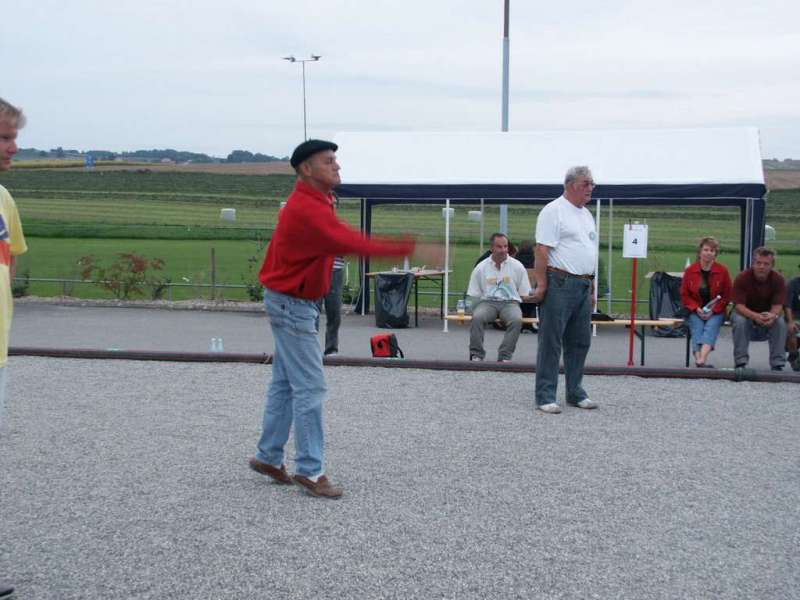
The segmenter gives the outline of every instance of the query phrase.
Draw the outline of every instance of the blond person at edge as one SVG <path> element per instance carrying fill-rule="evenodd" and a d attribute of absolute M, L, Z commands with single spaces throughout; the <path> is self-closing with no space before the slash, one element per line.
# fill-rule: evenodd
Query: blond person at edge
<path fill-rule="evenodd" d="M 536 226 L 535 273 L 536 287 L 532 295 L 532 302 L 540 303 L 535 398 L 537 408 L 545 413 L 556 414 L 561 412 L 556 395 L 559 372 L 559 361 L 563 350 L 567 403 L 582 409 L 595 409 L 598 405 L 590 399 L 582 386 L 584 366 L 591 342 L 591 315 L 593 307 L 594 273 L 597 256 L 597 234 L 594 219 L 585 207 L 591 200 L 594 183 L 590 169 L 584 165 L 569 168 L 565 176 L 563 195 L 545 206 L 538 216 Z"/>
<path fill-rule="evenodd" d="M 2 416 L 5 394 L 7 373 L 6 366 L 9 334 L 13 310 L 13 300 L 11 292 L 11 285 L 15 272 L 16 256 L 24 253 L 27 249 L 17 209 L 13 199 L 6 189 L 0 185 L 0 427 L 2 423 Z M 17 131 L 25 125 L 25 116 L 21 110 L 0 98 L 0 171 L 8 171 L 11 167 L 11 160 L 18 150 L 16 143 Z M 0 598 L 9 597 L 14 591 L 13 587 L 0 582 Z"/>

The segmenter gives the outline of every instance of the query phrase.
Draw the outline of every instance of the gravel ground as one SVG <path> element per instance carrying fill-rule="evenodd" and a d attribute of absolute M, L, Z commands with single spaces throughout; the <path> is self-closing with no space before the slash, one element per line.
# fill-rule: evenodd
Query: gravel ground
<path fill-rule="evenodd" d="M 313 500 L 296 489 L 275 485 L 246 468 L 260 430 L 261 404 L 269 366 L 102 361 L 12 357 L 9 395 L 0 446 L 0 578 L 16 583 L 19 599 L 293 598 L 796 598 L 800 586 L 798 496 L 800 485 L 797 385 L 591 377 L 586 388 L 602 404 L 598 411 L 570 409 L 555 417 L 533 411 L 531 375 L 329 367 L 327 415 L 329 474 L 347 493 L 340 501 Z"/>

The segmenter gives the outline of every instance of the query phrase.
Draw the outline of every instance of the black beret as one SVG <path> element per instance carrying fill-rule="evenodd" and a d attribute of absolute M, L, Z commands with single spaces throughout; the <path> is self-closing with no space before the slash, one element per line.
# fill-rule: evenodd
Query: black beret
<path fill-rule="evenodd" d="M 337 151 L 338 145 L 333 142 L 315 139 L 309 139 L 296 147 L 291 157 L 290 162 L 291 166 L 296 169 L 299 165 L 314 154 L 319 152 L 328 150 Z"/>

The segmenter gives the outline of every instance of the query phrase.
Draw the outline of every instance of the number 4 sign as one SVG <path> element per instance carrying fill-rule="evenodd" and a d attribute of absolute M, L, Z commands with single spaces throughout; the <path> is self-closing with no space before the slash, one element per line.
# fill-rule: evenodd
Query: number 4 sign
<path fill-rule="evenodd" d="M 648 231 L 648 226 L 645 224 L 634 223 L 625 225 L 623 243 L 623 258 L 647 258 Z"/>

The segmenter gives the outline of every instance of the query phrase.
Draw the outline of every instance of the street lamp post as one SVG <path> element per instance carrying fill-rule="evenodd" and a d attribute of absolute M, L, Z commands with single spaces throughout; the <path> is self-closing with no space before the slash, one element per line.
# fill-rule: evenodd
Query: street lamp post
<path fill-rule="evenodd" d="M 305 62 L 318 62 L 322 55 L 312 55 L 306 59 L 299 59 L 291 55 L 283 59 L 293 63 L 300 63 L 302 67 L 302 78 L 303 100 L 303 116 L 304 136 L 304 140 L 308 140 L 307 131 L 307 121 L 306 98 L 306 89 L 305 66 Z"/>

